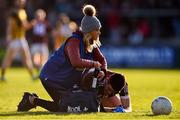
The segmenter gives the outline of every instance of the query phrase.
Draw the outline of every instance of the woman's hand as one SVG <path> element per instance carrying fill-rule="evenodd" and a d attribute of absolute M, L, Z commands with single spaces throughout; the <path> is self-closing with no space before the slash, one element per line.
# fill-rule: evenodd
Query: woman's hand
<path fill-rule="evenodd" d="M 95 68 L 100 68 L 102 65 L 97 61 L 96 61 L 93 63 Z"/>

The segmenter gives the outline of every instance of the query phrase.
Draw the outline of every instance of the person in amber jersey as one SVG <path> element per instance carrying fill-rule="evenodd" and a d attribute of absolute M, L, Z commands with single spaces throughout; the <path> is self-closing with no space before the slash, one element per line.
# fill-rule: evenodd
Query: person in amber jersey
<path fill-rule="evenodd" d="M 23 8 L 24 3 L 25 5 L 25 0 L 18 0 L 16 1 L 19 6 L 15 9 L 13 9 L 10 13 L 10 15 L 8 19 L 6 38 L 7 44 L 7 48 L 5 56 L 2 63 L 1 77 L 0 78 L 1 80 L 5 80 L 5 74 L 7 67 L 11 65 L 13 59 L 17 53 L 19 53 L 21 54 L 24 65 L 26 66 L 29 73 L 33 80 L 34 79 L 38 78 L 34 75 L 33 70 L 33 66 L 30 53 L 29 47 L 27 42 L 25 38 L 25 34 L 27 29 L 31 28 L 33 23 L 28 23 L 27 18 L 27 16 L 25 11 Z"/>

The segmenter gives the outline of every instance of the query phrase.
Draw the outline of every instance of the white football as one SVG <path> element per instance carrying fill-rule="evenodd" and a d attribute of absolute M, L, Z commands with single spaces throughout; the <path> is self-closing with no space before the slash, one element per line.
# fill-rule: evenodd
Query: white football
<path fill-rule="evenodd" d="M 171 113 L 172 109 L 172 103 L 170 99 L 166 97 L 162 96 L 158 96 L 160 97 L 155 98 L 152 103 L 151 106 L 152 111 L 154 115 L 169 115 Z"/>

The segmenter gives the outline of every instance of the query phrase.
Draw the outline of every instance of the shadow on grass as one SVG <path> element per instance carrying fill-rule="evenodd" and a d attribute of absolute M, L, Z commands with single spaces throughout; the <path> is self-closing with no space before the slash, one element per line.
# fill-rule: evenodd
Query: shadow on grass
<path fill-rule="evenodd" d="M 140 114 L 132 115 L 138 117 L 143 117 L 141 116 L 146 117 L 155 117 L 159 115 L 154 115 L 151 113 L 146 113 L 144 114 Z"/>
<path fill-rule="evenodd" d="M 151 113 L 146 113 L 148 114 L 144 114 L 141 116 L 147 116 L 151 117 L 156 116 Z"/>
<path fill-rule="evenodd" d="M 0 114 L 0 118 L 2 116 L 6 117 L 4 116 L 25 116 L 29 115 L 29 116 L 33 115 L 37 116 L 35 115 L 61 115 L 65 116 L 66 115 L 70 115 L 70 113 L 66 113 L 54 112 L 50 112 L 46 111 L 48 112 L 42 111 L 38 111 L 36 112 L 11 112 L 5 113 L 7 112 L 1 113 Z"/>
<path fill-rule="evenodd" d="M 74 114 L 76 115 L 76 114 L 80 115 L 79 114 L 87 115 L 88 114 L 92 114 L 90 113 L 70 113 L 56 112 L 41 111 L 34 111 L 30 112 L 6 112 L 0 113 L 0 117 L 4 117 L 15 116 L 30 116 L 34 115 L 32 116 L 45 115 L 59 115 L 66 116 Z M 148 117 L 154 117 L 157 115 L 150 114 L 146 113 L 148 114 L 134 115 L 134 116 L 138 117 L 136 118 L 144 116 L 145 118 L 145 116 Z"/>

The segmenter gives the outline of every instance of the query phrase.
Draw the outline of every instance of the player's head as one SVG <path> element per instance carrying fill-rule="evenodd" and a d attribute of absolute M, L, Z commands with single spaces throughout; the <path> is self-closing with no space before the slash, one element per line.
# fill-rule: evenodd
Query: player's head
<path fill-rule="evenodd" d="M 83 19 L 81 20 L 81 24 L 80 29 L 84 34 L 84 40 L 87 47 L 88 45 L 89 49 L 88 47 L 89 50 L 87 51 L 91 52 L 93 50 L 91 49 L 95 47 L 99 47 L 101 44 L 99 40 L 99 35 L 101 34 L 100 29 L 102 27 L 101 23 L 97 17 L 96 16 L 96 10 L 94 6 L 90 5 L 85 5 L 82 10 L 82 11 L 84 15 Z M 92 48 L 90 48 L 91 45 Z"/>
<path fill-rule="evenodd" d="M 106 97 L 110 97 L 118 93 L 120 93 L 120 91 L 124 88 L 125 84 L 125 79 L 123 75 L 116 73 L 112 75 L 108 79 L 104 78 L 106 79 L 100 80 L 102 81 L 96 84 L 98 85 L 100 83 L 103 85 L 100 85 L 102 89 L 98 89 L 100 88 L 98 87 L 97 91 L 98 90 L 101 95 L 102 96 Z M 88 90 L 92 88 L 93 80 L 94 80 L 95 68 L 90 68 L 92 69 L 87 69 L 83 72 L 81 82 L 81 88 L 85 90 Z"/>
<path fill-rule="evenodd" d="M 108 81 L 107 79 L 107 84 L 105 84 L 104 89 L 104 96 L 110 97 L 118 93 L 122 90 L 125 85 L 125 79 L 123 75 L 116 73 L 111 76 L 110 77 Z"/>
<path fill-rule="evenodd" d="M 36 14 L 36 18 L 39 20 L 44 20 L 46 17 L 46 12 L 42 9 L 38 9 L 35 14 Z"/>
<path fill-rule="evenodd" d="M 16 0 L 15 2 L 15 6 L 19 8 L 24 8 L 26 3 L 26 0 Z"/>
<path fill-rule="evenodd" d="M 110 77 L 109 82 L 110 83 L 112 87 L 115 92 L 115 93 L 119 93 L 121 91 L 125 84 L 125 79 L 123 75 L 116 73 L 114 74 Z"/>

